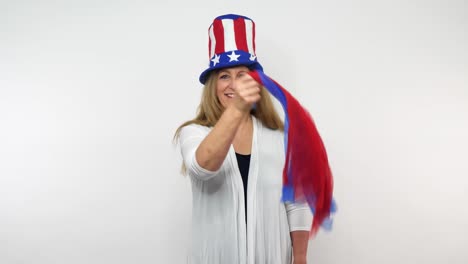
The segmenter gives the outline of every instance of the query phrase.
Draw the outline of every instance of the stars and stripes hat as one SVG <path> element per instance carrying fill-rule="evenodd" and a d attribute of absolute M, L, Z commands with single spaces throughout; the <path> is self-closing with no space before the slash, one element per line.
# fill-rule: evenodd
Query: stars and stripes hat
<path fill-rule="evenodd" d="M 200 75 L 199 79 L 202 84 L 205 83 L 209 74 L 212 70 L 241 65 L 244 65 L 252 69 L 264 70 L 257 60 L 255 49 L 255 24 L 253 20 L 244 16 L 232 14 L 227 14 L 215 18 L 208 31 L 209 37 L 209 67 Z"/>

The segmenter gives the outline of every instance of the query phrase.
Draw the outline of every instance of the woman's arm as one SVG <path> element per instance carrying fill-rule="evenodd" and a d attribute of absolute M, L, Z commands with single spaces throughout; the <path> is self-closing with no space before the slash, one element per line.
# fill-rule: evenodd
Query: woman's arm
<path fill-rule="evenodd" d="M 245 114 L 234 107 L 228 107 L 223 113 L 221 117 L 211 131 L 200 144 L 196 151 L 196 159 L 199 165 L 203 168 L 210 171 L 217 171 L 221 166 L 226 156 L 240 123 L 245 116 Z"/>
<path fill-rule="evenodd" d="M 309 236 L 309 231 L 294 231 L 290 233 L 292 242 L 294 264 L 306 264 L 307 262 L 307 252 Z"/>
<path fill-rule="evenodd" d="M 241 122 L 249 117 L 252 105 L 260 100 L 260 88 L 258 83 L 249 75 L 243 72 L 238 73 L 240 77 L 238 80 L 236 76 L 229 76 L 230 79 L 222 80 L 225 82 L 230 82 L 235 94 L 232 102 L 226 109 L 214 127 L 202 142 L 196 151 L 196 161 L 201 167 L 209 171 L 215 171 L 220 168 L 225 158 L 239 126 Z"/>
<path fill-rule="evenodd" d="M 291 238 L 293 251 L 294 264 L 306 264 L 309 233 L 312 225 L 313 215 L 307 203 L 297 203 L 285 202 L 285 204 L 287 215 Z"/>

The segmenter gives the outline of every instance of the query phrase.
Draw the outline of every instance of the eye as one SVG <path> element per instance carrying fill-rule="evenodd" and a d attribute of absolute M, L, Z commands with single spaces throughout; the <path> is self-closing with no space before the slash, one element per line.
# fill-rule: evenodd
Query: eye
<path fill-rule="evenodd" d="M 227 74 L 221 74 L 219 77 L 219 79 L 228 79 L 229 77 L 229 75 Z"/>
<path fill-rule="evenodd" d="M 242 77 L 247 73 L 244 71 L 242 71 L 238 73 L 238 77 Z"/>

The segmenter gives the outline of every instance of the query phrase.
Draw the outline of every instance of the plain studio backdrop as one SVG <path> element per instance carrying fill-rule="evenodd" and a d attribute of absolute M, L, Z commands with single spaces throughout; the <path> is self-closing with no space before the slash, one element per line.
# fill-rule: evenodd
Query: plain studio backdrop
<path fill-rule="evenodd" d="M 191 191 L 189 179 L 179 174 L 181 157 L 171 141 L 175 130 L 182 122 L 194 117 L 203 90 L 197 76 L 208 66 L 208 26 L 217 15 L 236 12 L 250 17 L 257 23 L 257 54 L 267 73 L 288 89 L 312 113 L 327 148 L 335 182 L 334 195 L 339 205 L 332 232 L 321 231 L 309 244 L 309 263 L 334 264 L 435 263 L 468 264 L 468 7 L 464 1 L 239 1 L 45 1 L 0 1 L 0 264 L 185 263 L 190 233 Z"/>

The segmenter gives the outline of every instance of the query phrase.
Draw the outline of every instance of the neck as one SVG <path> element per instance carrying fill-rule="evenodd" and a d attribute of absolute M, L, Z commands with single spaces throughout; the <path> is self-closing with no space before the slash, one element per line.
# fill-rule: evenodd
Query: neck
<path fill-rule="evenodd" d="M 252 123 L 252 116 L 249 114 L 248 114 L 243 117 L 241 122 L 239 126 L 240 128 L 248 126 Z"/>

